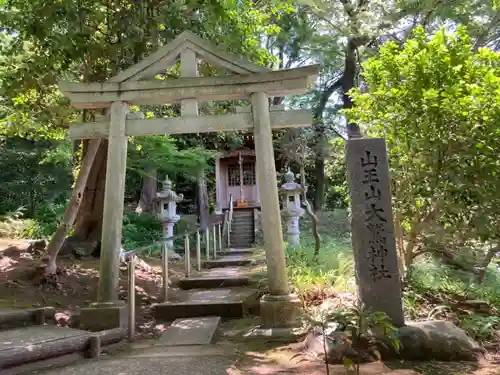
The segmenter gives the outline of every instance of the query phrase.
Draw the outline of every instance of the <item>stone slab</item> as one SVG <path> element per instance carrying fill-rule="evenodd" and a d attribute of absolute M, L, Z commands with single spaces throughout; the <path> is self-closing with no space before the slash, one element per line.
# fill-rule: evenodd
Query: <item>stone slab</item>
<path fill-rule="evenodd" d="M 227 256 L 240 255 L 249 256 L 253 254 L 254 252 L 254 250 L 253 249 L 243 248 L 234 248 L 219 252 L 217 254 L 221 256 Z"/>
<path fill-rule="evenodd" d="M 179 280 L 179 287 L 186 290 L 191 289 L 208 288 L 207 289 L 228 287 L 241 286 L 247 286 L 249 283 L 249 278 L 245 276 L 217 276 L 215 277 L 200 277 L 188 278 Z"/>
<path fill-rule="evenodd" d="M 82 336 L 90 336 L 89 332 L 76 329 L 59 327 L 50 325 L 46 325 L 44 326 L 35 326 L 19 328 L 0 332 L 0 351 L 10 350 L 17 348 L 25 348 L 29 349 L 30 346 L 46 342 Z"/>
<path fill-rule="evenodd" d="M 372 311 L 378 311 L 386 313 L 391 319 L 393 324 L 397 326 L 404 326 L 404 320 L 402 304 L 402 289 L 399 274 L 392 208 L 391 180 L 390 179 L 385 139 L 381 138 L 360 138 L 346 141 L 346 154 L 348 181 L 349 185 L 352 211 L 352 241 L 354 252 L 356 271 L 356 278 L 360 300 Z"/>
<path fill-rule="evenodd" d="M 133 345 L 133 350 L 131 353 L 117 354 L 119 356 L 128 358 L 141 357 L 164 357 L 207 356 L 217 356 L 236 355 L 237 351 L 236 348 L 229 348 L 225 346 L 219 346 L 211 344 L 209 345 L 200 345 L 178 346 L 169 346 L 167 350 L 166 347 L 156 340 L 154 345 L 143 346 L 139 345 Z"/>
<path fill-rule="evenodd" d="M 229 256 L 224 256 L 218 257 L 214 260 L 205 261 L 203 264 L 205 269 L 206 268 L 231 267 L 246 266 L 250 265 L 253 263 L 252 259 L 248 259 L 246 256 L 240 255 L 231 255 Z"/>
<path fill-rule="evenodd" d="M 221 318 L 219 317 L 202 317 L 200 318 L 191 318 L 177 319 L 167 330 L 164 334 L 162 334 L 159 340 L 161 344 L 168 346 L 195 345 L 201 345 L 210 344 L 219 326 Z"/>
<path fill-rule="evenodd" d="M 246 288 L 234 288 L 226 289 L 203 290 L 192 290 L 182 291 L 173 296 L 169 294 L 169 301 L 152 305 L 153 316 L 158 320 L 163 321 L 172 321 L 179 318 L 218 316 L 229 318 L 235 318 L 244 316 L 247 303 L 250 304 L 255 302 L 258 296 L 258 291 Z"/>
<path fill-rule="evenodd" d="M 245 286 L 249 284 L 249 279 L 239 267 L 224 267 L 222 268 L 214 268 L 198 273 L 192 277 L 179 280 L 178 284 L 181 289 L 192 289 L 205 288 L 205 289 L 229 287 Z"/>
<path fill-rule="evenodd" d="M 195 357 L 186 357 L 170 358 L 166 357 L 156 358 L 122 358 L 114 360 L 86 361 L 60 369 L 44 372 L 44 375 L 96 375 L 109 374 L 132 375 L 141 375 L 145 374 L 152 375 L 217 375 L 226 374 L 228 369 L 232 366 L 236 358 L 223 356 L 197 356 Z"/>

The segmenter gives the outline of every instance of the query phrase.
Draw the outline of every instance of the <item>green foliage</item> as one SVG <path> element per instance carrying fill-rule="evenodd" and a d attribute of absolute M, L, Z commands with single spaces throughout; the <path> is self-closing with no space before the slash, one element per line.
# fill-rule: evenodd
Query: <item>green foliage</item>
<path fill-rule="evenodd" d="M 325 173 L 328 179 L 325 200 L 325 210 L 330 211 L 341 208 L 346 208 L 349 200 L 348 189 L 346 175 L 346 167 L 345 160 L 344 143 L 343 139 L 337 137 L 330 141 L 330 155 L 325 164 Z"/>
<path fill-rule="evenodd" d="M 162 223 L 155 216 L 143 214 L 140 215 L 127 209 L 124 213 L 123 224 L 123 240 L 122 247 L 126 250 L 132 250 L 140 247 L 149 245 L 160 240 L 162 236 Z"/>
<path fill-rule="evenodd" d="M 496 339 L 495 335 L 495 331 L 500 330 L 500 317 L 496 316 L 489 316 L 473 313 L 465 317 L 460 320 L 460 327 L 466 331 L 473 337 L 482 342 L 489 340 L 493 338 Z"/>
<path fill-rule="evenodd" d="M 315 290 L 322 292 L 326 290 L 335 291 L 342 291 L 351 290 L 354 272 L 354 265 L 352 256 L 349 251 L 349 245 L 345 240 L 335 241 L 328 239 L 322 248 L 318 259 L 314 259 L 314 245 L 311 243 L 297 249 L 286 248 L 286 253 L 289 278 L 295 290 L 300 296 L 304 296 L 308 291 Z"/>
<path fill-rule="evenodd" d="M 72 155 L 67 153 L 67 142 L 35 141 L 14 137 L 8 137 L 0 145 L 0 177 L 2 181 L 0 188 L 0 213 L 17 210 L 20 206 L 25 207 L 24 215 L 30 218 L 35 217 L 39 209 L 44 210 L 46 206 L 52 203 L 58 204 L 64 202 L 67 197 L 71 185 L 72 177 L 70 164 Z"/>
<path fill-rule="evenodd" d="M 369 134 L 386 137 L 388 146 L 397 224 L 406 232 L 411 245 L 421 244 L 428 249 L 439 248 L 452 241 L 464 244 L 472 239 L 494 240 L 499 238 L 500 210 L 500 180 L 498 176 L 500 164 L 496 151 L 500 146 L 500 133 L 497 125 L 500 120 L 500 53 L 487 49 L 474 50 L 471 39 L 463 27 L 453 34 L 442 29 L 430 38 L 421 28 L 417 28 L 412 37 L 401 47 L 392 41 L 384 44 L 376 57 L 370 59 L 362 66 L 366 90 L 353 90 L 352 94 L 356 107 L 346 112 L 350 119 L 364 127 Z"/>
<path fill-rule="evenodd" d="M 411 320 L 447 317 L 453 319 L 460 327 L 464 329 L 473 337 L 482 341 L 492 339 L 496 330 L 500 329 L 500 320 L 496 314 L 490 315 L 485 312 L 470 310 L 464 305 L 464 310 L 457 310 L 454 306 L 459 305 L 464 301 L 482 301 L 494 311 L 500 310 L 500 274 L 495 266 L 491 265 L 488 269 L 483 284 L 479 285 L 472 283 L 473 275 L 443 264 L 431 258 L 427 258 L 414 264 L 411 269 L 404 292 L 404 310 Z"/>
<path fill-rule="evenodd" d="M 356 355 L 355 357 L 345 355 L 343 359 L 344 368 L 348 374 L 352 369 L 355 374 L 360 374 L 360 364 L 364 354 L 374 355 L 379 360 L 382 358 L 378 349 L 381 347 L 387 347 L 386 342 L 388 342 L 397 352 L 400 348 L 400 342 L 397 336 L 397 329 L 391 324 L 388 316 L 384 312 L 371 311 L 365 308 L 362 303 L 358 302 L 352 306 L 339 309 L 315 309 L 308 311 L 307 318 L 312 325 L 321 329 L 323 335 L 324 343 L 325 364 L 328 374 L 328 359 L 326 353 L 326 340 L 331 339 L 332 334 L 339 331 L 343 331 L 348 332 L 351 343 L 351 347 Z"/>
<path fill-rule="evenodd" d="M 285 252 L 290 280 L 296 292 L 303 298 L 307 298 L 307 294 L 313 290 L 321 294 L 327 291 L 353 291 L 354 266 L 350 240 L 348 233 L 348 222 L 345 210 L 338 210 L 320 215 L 320 222 L 318 226 L 318 230 L 323 239 L 323 245 L 318 258 L 314 258 L 314 239 L 309 228 L 309 219 L 301 218 L 301 247 L 296 249 L 286 247 Z"/>

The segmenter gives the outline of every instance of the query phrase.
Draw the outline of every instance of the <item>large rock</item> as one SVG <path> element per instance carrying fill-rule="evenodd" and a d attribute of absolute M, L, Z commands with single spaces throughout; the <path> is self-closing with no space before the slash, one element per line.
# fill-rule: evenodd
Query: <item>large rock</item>
<path fill-rule="evenodd" d="M 378 342 L 384 342 L 384 345 L 377 345 L 381 355 L 384 360 L 400 358 L 406 360 L 429 360 L 452 361 L 478 361 L 484 352 L 482 348 L 460 328 L 447 321 L 436 320 L 412 323 L 399 329 L 397 333 L 401 346 L 398 354 L 387 337 L 380 336 Z M 328 332 L 326 340 L 320 330 L 314 330 L 306 338 L 302 344 L 302 350 L 315 357 L 324 359 L 325 345 L 329 364 L 335 364 L 342 363 L 343 357 L 348 357 L 362 363 L 375 360 L 377 356 L 374 352 L 374 346 L 365 342 L 356 349 L 351 346 L 350 336 L 348 332 Z"/>
<path fill-rule="evenodd" d="M 399 329 L 398 336 L 402 347 L 400 350 L 401 357 L 408 360 L 429 360 L 454 361 L 464 360 L 465 361 L 477 361 L 484 350 L 463 330 L 459 328 L 449 321 L 439 320 L 412 323 Z"/>
<path fill-rule="evenodd" d="M 182 256 L 178 254 L 173 250 L 172 249 L 168 249 L 167 254 L 168 259 L 171 260 L 178 260 L 182 259 Z"/>

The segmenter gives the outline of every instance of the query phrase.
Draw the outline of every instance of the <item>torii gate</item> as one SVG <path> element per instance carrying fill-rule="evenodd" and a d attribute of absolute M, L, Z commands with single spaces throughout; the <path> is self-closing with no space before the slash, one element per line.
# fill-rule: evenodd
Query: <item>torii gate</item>
<path fill-rule="evenodd" d="M 59 88 L 76 108 L 108 108 L 109 117 L 104 121 L 70 125 L 69 136 L 74 139 L 108 138 L 107 170 L 106 174 L 101 251 L 100 278 L 97 303 L 92 306 L 98 310 L 118 308 L 118 287 L 119 253 L 121 246 L 127 149 L 127 136 L 135 136 L 246 130 L 254 132 L 257 169 L 262 210 L 263 226 L 270 296 L 264 296 L 260 306 L 265 304 L 271 315 L 276 316 L 276 326 L 283 326 L 283 317 L 297 301 L 289 292 L 286 269 L 272 137 L 272 129 L 312 125 L 312 113 L 308 110 L 289 110 L 269 107 L 268 97 L 302 94 L 306 92 L 310 84 L 314 82 L 319 70 L 319 65 L 275 71 L 245 61 L 226 52 L 186 30 L 175 39 L 135 65 L 102 83 L 60 83 Z M 251 111 L 231 114 L 198 116 L 198 101 L 221 100 L 232 100 L 251 99 Z M 143 119 L 129 112 L 129 105 L 176 103 L 181 102 L 181 118 Z M 198 77 L 198 56 L 210 63 L 226 69 L 236 74 L 216 77 Z M 180 58 L 181 78 L 161 80 L 153 78 L 175 64 Z M 108 311 L 106 317 L 115 316 L 120 320 L 119 315 Z"/>

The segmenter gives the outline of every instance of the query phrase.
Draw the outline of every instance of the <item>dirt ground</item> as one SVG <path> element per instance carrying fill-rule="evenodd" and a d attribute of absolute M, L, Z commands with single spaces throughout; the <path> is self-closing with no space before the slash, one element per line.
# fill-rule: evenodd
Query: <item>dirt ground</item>
<path fill-rule="evenodd" d="M 300 345 L 293 344 L 266 350 L 252 348 L 255 350 L 240 350 L 244 354 L 227 373 L 231 375 L 281 375 L 288 374 L 329 375 L 338 375 L 355 374 L 355 372 L 347 373 L 342 365 L 330 365 L 328 374 L 324 363 L 303 353 L 300 349 Z M 479 363 L 463 362 L 414 362 L 392 361 L 390 362 L 378 362 L 362 364 L 360 370 L 360 375 L 382 375 L 387 374 L 396 375 L 500 375 L 500 362 L 490 361 L 483 361 Z"/>
<path fill-rule="evenodd" d="M 95 258 L 75 259 L 64 257 L 58 258 L 58 264 L 63 271 L 57 278 L 57 285 L 39 285 L 39 277 L 34 275 L 37 266 L 41 264 L 39 255 L 28 252 L 30 242 L 20 240 L 0 239 L 0 308 L 29 308 L 41 306 L 53 306 L 56 310 L 56 318 L 59 324 L 63 326 L 70 324 L 81 308 L 96 300 L 99 277 L 98 273 L 99 265 L 99 259 Z M 146 262 L 139 264 L 136 269 L 136 301 L 137 327 L 139 333 L 146 333 L 152 329 L 152 320 L 149 314 L 149 307 L 151 303 L 159 301 L 159 297 L 162 288 L 160 260 L 156 258 L 140 258 Z M 127 300 L 127 273 L 126 266 L 122 265 L 120 269 L 120 299 Z M 183 271 L 183 264 L 169 264 L 169 272 L 175 276 Z"/>

